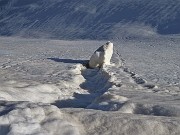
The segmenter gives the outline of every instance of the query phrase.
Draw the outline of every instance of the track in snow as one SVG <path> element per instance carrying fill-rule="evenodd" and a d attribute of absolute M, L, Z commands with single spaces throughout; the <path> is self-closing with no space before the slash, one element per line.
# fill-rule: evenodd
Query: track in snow
<path fill-rule="evenodd" d="M 62 100 L 58 100 L 53 104 L 60 108 L 82 108 L 99 110 L 108 111 L 118 111 L 122 113 L 142 114 L 144 115 L 167 116 L 179 116 L 178 111 L 179 113 L 180 109 L 178 106 L 171 106 L 163 104 L 156 103 L 150 104 L 146 102 L 139 102 L 135 100 L 131 97 L 125 96 L 127 92 L 137 93 L 142 92 L 146 94 L 150 93 L 154 94 L 158 91 L 158 87 L 156 85 L 149 83 L 136 74 L 132 72 L 127 68 L 115 64 L 111 64 L 99 69 L 89 69 L 82 65 L 79 69 L 82 75 L 85 80 L 79 84 L 80 88 L 81 88 L 81 92 L 74 92 L 73 97 L 69 99 Z M 157 98 L 160 95 L 156 95 Z M 78 63 L 77 67 L 80 65 Z"/>

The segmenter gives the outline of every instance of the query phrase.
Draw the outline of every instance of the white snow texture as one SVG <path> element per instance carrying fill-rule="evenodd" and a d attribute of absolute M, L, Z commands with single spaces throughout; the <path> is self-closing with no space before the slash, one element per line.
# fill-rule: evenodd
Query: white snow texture
<path fill-rule="evenodd" d="M 0 135 L 180 135 L 180 23 L 180 0 L 0 0 Z"/>
<path fill-rule="evenodd" d="M 0 37 L 0 125 L 0 135 L 95 135 L 180 135 L 180 95 L 179 64 L 180 53 L 179 46 L 180 40 L 176 37 L 161 37 L 161 40 L 151 38 L 143 40 L 128 40 L 114 41 L 114 52 L 111 58 L 111 64 L 109 65 L 111 52 L 105 64 L 100 68 L 87 68 L 86 66 L 90 57 L 99 45 L 104 44 L 105 41 L 69 41 L 41 39 L 27 39 Z M 118 64 L 125 60 L 124 65 Z"/>

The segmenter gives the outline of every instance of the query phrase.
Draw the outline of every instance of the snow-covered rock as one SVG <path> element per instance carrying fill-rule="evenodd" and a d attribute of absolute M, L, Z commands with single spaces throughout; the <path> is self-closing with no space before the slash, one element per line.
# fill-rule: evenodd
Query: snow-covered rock
<path fill-rule="evenodd" d="M 106 65 L 110 65 L 110 61 L 113 53 L 113 42 L 112 44 L 109 40 L 105 45 L 103 45 L 97 49 L 91 57 L 89 63 L 89 67 L 92 68 L 101 67 L 105 64 Z"/>

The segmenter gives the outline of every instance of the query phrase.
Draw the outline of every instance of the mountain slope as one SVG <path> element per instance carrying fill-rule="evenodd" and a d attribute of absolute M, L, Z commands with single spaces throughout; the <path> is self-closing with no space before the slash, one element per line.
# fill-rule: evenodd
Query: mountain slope
<path fill-rule="evenodd" d="M 67 39 L 103 39 L 119 37 L 123 35 L 154 35 L 156 32 L 163 35 L 172 34 L 180 34 L 180 1 L 178 0 L 170 1 L 172 0 L 159 0 L 155 1 L 151 0 L 120 0 L 122 1 L 114 0 L 90 0 L 92 1 L 86 0 L 81 1 L 79 0 L 25 0 L 0 0 L 0 35 L 10 36 L 15 35 L 27 37 L 37 37 Z"/>

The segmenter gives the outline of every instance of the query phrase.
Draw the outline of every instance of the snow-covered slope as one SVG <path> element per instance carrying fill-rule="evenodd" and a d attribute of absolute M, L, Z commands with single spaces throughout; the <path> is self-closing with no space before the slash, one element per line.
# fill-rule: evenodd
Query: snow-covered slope
<path fill-rule="evenodd" d="M 158 135 L 180 135 L 180 74 L 179 70 L 180 64 L 179 60 L 180 56 L 179 44 L 180 42 L 178 38 L 153 38 L 149 41 L 145 40 L 129 40 L 113 41 L 115 50 L 111 61 L 112 65 L 107 65 L 100 69 L 90 69 L 85 66 L 93 52 L 107 41 L 69 41 L 41 39 L 24 39 L 0 37 L 0 132 L 1 135 L 80 135 L 90 135 L 94 134 L 101 135 Z M 120 62 L 125 59 L 123 66 Z"/>
<path fill-rule="evenodd" d="M 112 0 L 82 0 L 84 1 L 79 0 L 73 1 L 75 0 L 0 0 L 0 35 L 11 36 L 11 35 L 15 36 L 32 37 L 37 38 L 41 37 L 46 38 L 71 39 L 98 39 L 117 38 L 121 38 L 123 34 L 123 36 L 127 37 L 148 36 L 152 36 L 157 33 L 165 35 L 168 34 L 180 34 L 180 0 Z"/>
<path fill-rule="evenodd" d="M 180 39 L 178 35 L 180 34 L 180 0 L 0 0 L 0 35 L 9 37 L 0 37 L 0 135 L 106 135 L 180 135 Z M 76 40 L 78 39 L 113 39 L 114 47 L 113 55 L 111 61 L 111 65 L 105 65 L 101 68 L 92 69 L 85 66 L 95 50 L 108 41 L 97 40 Z M 48 38 L 61 39 L 77 39 L 72 41 L 64 40 L 52 40 Z M 18 37 L 37 38 L 35 39 L 27 39 Z"/>

